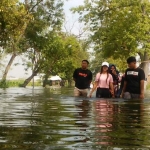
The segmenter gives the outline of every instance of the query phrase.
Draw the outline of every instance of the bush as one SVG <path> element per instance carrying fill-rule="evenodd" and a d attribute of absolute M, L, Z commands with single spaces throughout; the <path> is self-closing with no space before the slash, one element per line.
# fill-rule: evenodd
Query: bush
<path fill-rule="evenodd" d="M 0 88 L 8 88 L 8 84 L 6 80 L 1 80 L 0 83 Z"/>

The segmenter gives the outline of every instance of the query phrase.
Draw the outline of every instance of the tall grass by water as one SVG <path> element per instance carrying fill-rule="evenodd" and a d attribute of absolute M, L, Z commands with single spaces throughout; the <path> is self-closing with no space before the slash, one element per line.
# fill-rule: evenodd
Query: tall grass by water
<path fill-rule="evenodd" d="M 0 83 L 0 88 L 4 88 L 15 87 L 21 87 L 21 86 L 24 82 L 24 80 L 22 79 L 18 79 L 20 80 L 7 80 L 5 81 L 1 80 Z M 34 86 L 41 86 L 41 82 L 42 81 L 38 80 L 34 82 Z M 29 82 L 30 83 L 26 86 L 33 86 L 33 81 Z"/>

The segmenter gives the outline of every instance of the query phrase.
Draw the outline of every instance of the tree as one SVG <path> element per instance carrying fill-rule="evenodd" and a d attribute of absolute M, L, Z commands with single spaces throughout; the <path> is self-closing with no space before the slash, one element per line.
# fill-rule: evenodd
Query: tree
<path fill-rule="evenodd" d="M 150 2 L 147 0 L 141 1 L 143 0 L 133 0 L 135 1 L 127 0 L 115 0 L 109 1 L 105 0 L 101 1 L 97 0 L 92 1 L 86 0 L 85 1 L 84 5 L 73 9 L 74 12 L 80 12 L 80 20 L 83 21 L 86 25 L 90 26 L 91 36 L 92 41 L 98 51 L 102 51 L 106 58 L 111 57 L 115 59 L 120 57 L 125 59 L 129 56 L 139 54 L 141 58 L 143 68 L 145 72 L 147 78 L 148 63 L 150 51 L 150 46 L 149 42 L 150 34 L 150 25 L 149 27 L 150 21 Z"/>
<path fill-rule="evenodd" d="M 51 1 L 47 0 L 43 1 L 44 0 L 31 1 L 33 0 L 25 0 L 25 3 L 20 3 L 16 0 L 10 1 L 3 0 L 2 2 L 3 2 L 1 6 L 2 10 L 2 20 L 6 25 L 1 26 L 2 30 L 3 32 L 4 30 L 4 35 L 7 35 L 8 35 L 6 39 L 10 39 L 8 40 L 10 41 L 7 40 L 5 46 L 7 46 L 7 53 L 11 54 L 12 56 L 10 60 L 7 65 L 3 75 L 3 80 L 6 80 L 7 74 L 16 56 L 20 55 L 27 51 L 28 54 L 28 49 L 32 49 L 34 45 L 33 41 L 35 42 L 37 37 L 41 35 L 43 32 L 47 32 L 49 30 L 57 30 L 59 31 L 61 27 L 61 22 L 63 19 L 63 12 L 62 8 L 63 4 L 62 1 L 51 0 Z M 0 39 L 4 39 L 3 41 L 5 41 L 4 36 Z M 9 11 L 9 7 L 10 9 L 12 11 Z M 40 43 L 42 42 L 41 40 Z"/>
<path fill-rule="evenodd" d="M 28 22 L 31 17 L 26 10 L 23 4 L 21 2 L 20 4 L 18 0 L 1 0 L 0 3 L 0 33 L 1 31 L 0 39 L 1 43 L 0 46 L 4 46 L 4 49 L 7 45 L 11 45 L 13 42 L 17 42 L 19 37 L 23 34 L 25 29 Z"/>
<path fill-rule="evenodd" d="M 0 37 L 1 45 L 0 45 L 5 51 L 5 53 L 7 53 L 11 54 L 11 57 L 5 69 L 2 79 L 4 82 L 6 79 L 6 77 L 11 65 L 12 65 L 13 61 L 15 58 L 21 51 L 18 47 L 19 42 L 22 37 L 23 36 L 28 23 L 31 18 L 31 16 L 27 11 L 22 3 L 18 3 L 20 2 L 17 0 L 1 0 L 0 3 L 0 31 L 1 33 Z"/>
<path fill-rule="evenodd" d="M 54 67 L 56 66 L 57 62 L 65 56 L 64 50 L 63 48 L 62 39 L 53 32 L 49 32 L 48 34 L 44 34 L 43 36 L 38 36 L 36 45 L 37 44 L 35 48 L 35 45 L 31 52 L 29 53 L 28 54 L 29 60 L 33 61 L 31 62 L 33 63 L 29 66 L 27 67 L 31 67 L 32 65 L 32 75 L 24 81 L 23 87 L 27 87 L 26 86 L 31 80 L 31 79 L 39 73 L 45 73 L 48 79 L 49 74 L 50 74 L 55 71 Z M 42 42 L 42 43 L 40 42 L 41 40 Z M 38 43 L 39 40 L 39 45 Z"/>
<path fill-rule="evenodd" d="M 64 45 L 64 49 L 67 50 L 66 56 L 66 60 L 65 58 L 61 63 L 61 65 L 59 69 L 59 72 L 63 74 L 63 78 L 66 80 L 68 80 L 70 86 L 71 86 L 72 80 L 72 76 L 75 69 L 81 66 L 81 61 L 84 59 L 88 59 L 89 57 L 87 50 L 88 49 L 87 46 L 88 48 L 86 41 L 80 40 L 74 35 L 69 35 L 71 34 L 67 35 L 67 34 L 63 37 Z"/>
<path fill-rule="evenodd" d="M 53 50 L 55 49 L 57 54 L 57 52 L 56 45 L 53 44 L 58 44 L 60 43 L 56 40 L 58 36 L 56 35 L 60 32 L 63 19 L 63 12 L 62 5 L 63 7 L 63 2 L 59 0 L 53 0 L 49 1 L 49 0 L 44 1 L 40 0 L 38 1 L 34 1 L 27 0 L 25 1 L 28 11 L 33 14 L 34 19 L 28 25 L 25 34 L 25 36 L 20 45 L 20 46 L 26 50 L 27 49 L 29 50 L 26 54 L 33 63 L 27 63 L 30 65 L 27 67 L 32 67 L 33 72 L 31 76 L 27 79 L 25 81 L 23 85 L 25 87 L 35 75 L 40 72 L 43 72 L 44 68 L 50 65 L 49 61 L 55 52 Z M 53 52 L 51 56 L 48 54 L 49 58 L 47 59 L 46 53 L 49 53 L 51 52 L 52 50 Z M 54 63 L 50 64 L 53 65 L 53 64 Z M 31 51 L 32 48 L 32 53 Z M 49 67 L 48 70 L 50 69 Z"/>
<path fill-rule="evenodd" d="M 40 41 L 36 43 L 40 43 L 36 48 L 33 55 L 33 51 L 30 51 L 31 54 L 27 55 L 29 56 L 31 61 L 30 62 L 33 60 L 33 64 L 29 63 L 28 67 L 32 67 L 33 71 L 31 76 L 25 80 L 24 84 L 21 86 L 25 87 L 37 73 L 44 73 L 45 75 L 45 82 L 46 82 L 49 76 L 52 75 L 59 75 L 64 79 L 68 80 L 71 84 L 72 78 L 72 74 L 75 68 L 77 68 L 80 64 L 82 59 L 88 57 L 87 52 L 83 51 L 82 47 L 79 41 L 73 36 L 66 36 L 63 32 L 62 34 L 58 34 L 54 32 L 50 32 L 40 37 L 38 37 Z M 42 43 L 39 42 L 42 41 Z"/>

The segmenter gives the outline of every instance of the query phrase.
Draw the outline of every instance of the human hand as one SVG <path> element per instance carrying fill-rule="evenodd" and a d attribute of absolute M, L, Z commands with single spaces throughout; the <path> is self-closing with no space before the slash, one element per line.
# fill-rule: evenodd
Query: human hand
<path fill-rule="evenodd" d="M 114 95 L 114 91 L 112 90 L 110 90 L 110 92 L 112 96 L 112 98 L 116 97 Z"/>
<path fill-rule="evenodd" d="M 144 94 L 143 93 L 139 95 L 141 96 L 138 98 L 143 99 L 144 99 Z"/>
<path fill-rule="evenodd" d="M 89 96 L 90 99 L 92 97 L 92 93 L 90 93 Z"/>
<path fill-rule="evenodd" d="M 124 94 L 125 93 L 121 93 L 120 98 L 123 98 Z"/>
<path fill-rule="evenodd" d="M 117 70 L 112 70 L 112 72 L 115 76 L 117 74 L 116 71 Z"/>
<path fill-rule="evenodd" d="M 120 98 L 122 98 L 123 97 L 121 93 Z"/>
<path fill-rule="evenodd" d="M 112 94 L 112 98 L 115 98 L 114 94 Z"/>

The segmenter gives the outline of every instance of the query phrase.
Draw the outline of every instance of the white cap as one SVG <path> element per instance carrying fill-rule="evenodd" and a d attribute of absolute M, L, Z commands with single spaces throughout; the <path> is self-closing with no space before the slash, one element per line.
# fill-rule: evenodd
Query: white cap
<path fill-rule="evenodd" d="M 109 63 L 108 62 L 104 62 L 103 61 L 102 66 L 106 66 L 109 67 Z"/>

